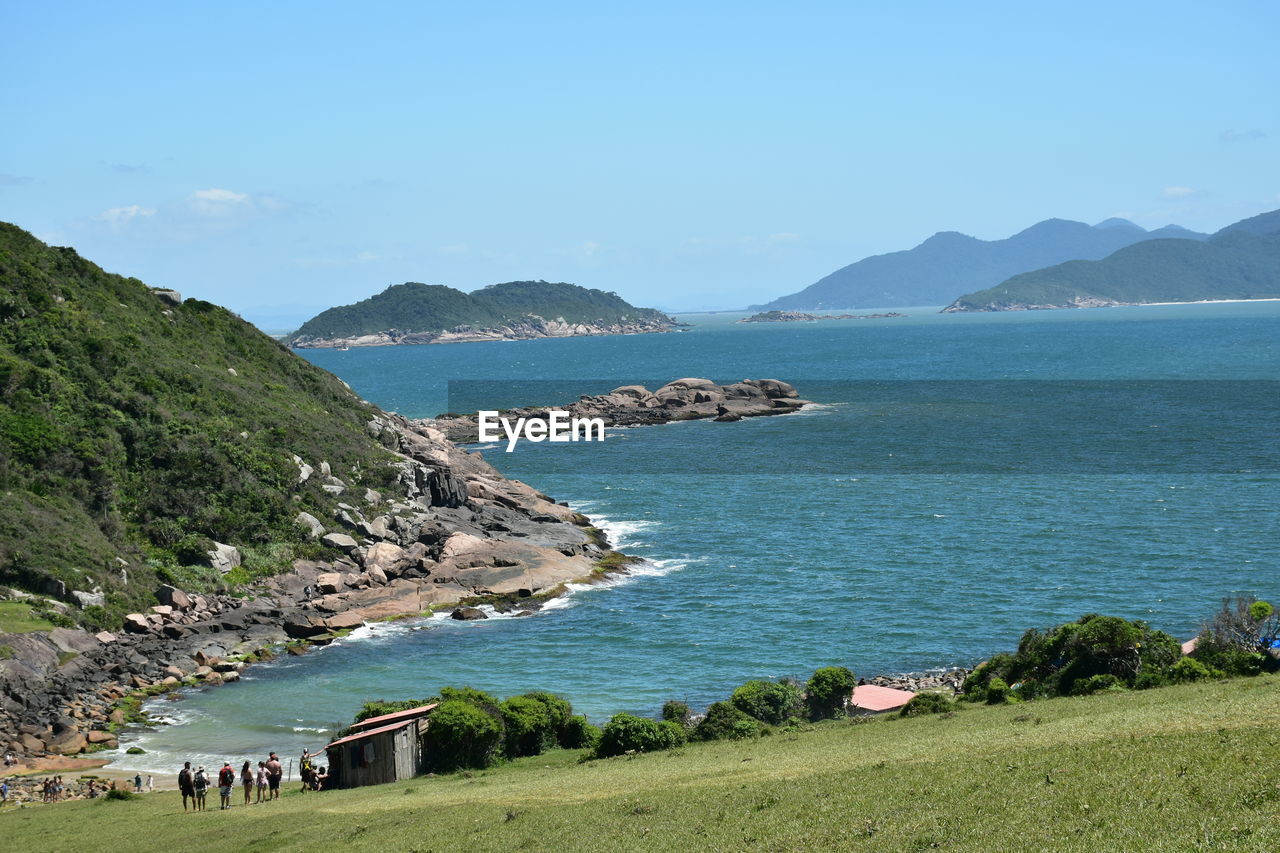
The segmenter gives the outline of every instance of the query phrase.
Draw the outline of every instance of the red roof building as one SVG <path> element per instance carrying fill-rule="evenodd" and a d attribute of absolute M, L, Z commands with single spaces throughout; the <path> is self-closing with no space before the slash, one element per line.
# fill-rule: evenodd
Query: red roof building
<path fill-rule="evenodd" d="M 869 684 L 862 684 L 855 687 L 851 701 L 852 710 L 856 713 L 872 714 L 901 709 L 915 694 L 909 691 Z"/>

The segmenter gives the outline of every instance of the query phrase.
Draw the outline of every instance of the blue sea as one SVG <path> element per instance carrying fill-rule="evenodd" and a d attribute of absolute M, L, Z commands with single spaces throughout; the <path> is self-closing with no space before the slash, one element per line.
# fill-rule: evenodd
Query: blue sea
<path fill-rule="evenodd" d="M 621 549 L 646 559 L 629 578 L 576 591 L 534 616 L 460 623 L 438 617 L 369 626 L 322 650 L 249 668 L 240 682 L 149 706 L 173 724 L 124 736 L 148 754 L 128 757 L 127 766 L 167 772 L 187 758 L 207 763 L 321 746 L 369 698 L 429 697 L 445 685 L 470 685 L 504 696 L 541 688 L 561 694 L 598 724 L 620 710 L 652 715 L 671 697 L 704 707 L 750 677 L 806 677 L 817 667 L 839 663 L 865 676 L 972 664 L 1015 645 L 1022 632 L 1095 612 L 1142 618 L 1180 638 L 1189 638 L 1225 595 L 1280 596 L 1280 468 L 1275 453 L 1280 371 L 1280 302 L 960 315 L 913 309 L 902 319 L 738 325 L 739 314 L 688 315 L 689 329 L 671 334 L 303 352 L 366 399 L 407 416 L 430 416 L 474 401 L 480 381 L 509 380 L 509 396 L 490 405 L 568 402 L 538 397 L 581 383 L 584 394 L 612 385 L 686 378 L 782 378 L 818 404 L 798 414 L 729 424 L 687 423 L 612 432 L 605 443 L 479 448 L 496 467 L 591 515 Z"/>

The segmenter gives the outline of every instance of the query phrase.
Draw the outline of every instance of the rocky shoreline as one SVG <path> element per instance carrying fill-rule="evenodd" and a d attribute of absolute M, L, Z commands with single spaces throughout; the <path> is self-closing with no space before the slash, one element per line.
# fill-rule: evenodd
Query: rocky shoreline
<path fill-rule="evenodd" d="M 288 573 L 271 577 L 237 593 L 199 594 L 164 585 L 157 592 L 158 603 L 146 612 L 127 615 L 123 631 L 95 633 L 62 627 L 49 631 L 0 635 L 0 747 L 21 756 L 70 755 L 118 746 L 116 731 L 127 721 L 126 701 L 194 684 L 217 684 L 236 680 L 244 667 L 285 647 L 296 652 L 308 644 L 323 644 L 366 622 L 420 614 L 443 608 L 485 602 L 504 608 L 530 609 L 563 592 L 565 583 L 598 579 L 609 573 L 626 571 L 627 558 L 610 550 L 606 537 L 583 516 L 520 482 L 507 479 L 478 455 L 458 449 L 429 423 L 380 414 L 368 423 L 370 434 L 399 451 L 397 496 L 384 496 L 371 490 L 357 490 L 333 475 L 323 461 L 314 466 L 298 458 L 299 482 L 323 476 L 325 490 L 339 498 L 332 520 L 299 513 L 297 520 L 314 540 L 342 556 L 326 561 L 297 560 Z M 220 546 L 219 559 L 238 563 L 234 547 Z M 483 611 L 459 609 L 457 618 L 484 616 Z"/>
<path fill-rule="evenodd" d="M 863 314 L 853 314 L 847 313 L 835 315 L 831 314 L 818 315 L 810 313 L 794 311 L 773 310 L 756 314 L 736 321 L 740 323 L 811 322 L 823 320 L 855 320 L 901 318 L 909 315 L 898 312 Z"/>
<path fill-rule="evenodd" d="M 679 420 L 711 419 L 717 422 L 733 422 L 747 418 L 793 413 L 812 402 L 801 398 L 793 385 L 773 379 L 749 380 L 723 385 L 699 378 L 676 379 L 652 392 L 640 385 L 621 386 L 604 395 L 586 396 L 571 404 L 553 410 L 567 412 L 570 418 L 601 418 L 607 428 L 659 425 Z M 441 415 L 431 422 L 452 441 L 469 444 L 478 441 L 478 426 L 476 414 L 463 415 Z M 535 406 L 502 411 L 501 416 L 511 419 L 548 420 L 553 407 Z"/>
<path fill-rule="evenodd" d="M 663 320 L 639 320 L 609 324 L 568 323 L 560 319 L 547 320 L 532 314 L 502 326 L 488 328 L 463 325 L 440 331 L 408 331 L 393 329 L 358 336 L 327 338 L 300 338 L 290 341 L 292 348 L 339 348 L 434 344 L 491 341 L 507 341 L 586 336 L 642 334 L 668 332 L 682 324 L 670 316 Z"/>

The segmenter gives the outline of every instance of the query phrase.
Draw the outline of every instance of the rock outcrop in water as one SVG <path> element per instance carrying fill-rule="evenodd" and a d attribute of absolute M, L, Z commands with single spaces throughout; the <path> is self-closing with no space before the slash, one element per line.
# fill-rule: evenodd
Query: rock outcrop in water
<path fill-rule="evenodd" d="M 712 419 L 721 422 L 739 421 L 745 418 L 785 414 L 797 411 L 812 401 L 802 400 L 793 385 L 774 379 L 749 380 L 723 385 L 702 378 L 681 378 L 668 383 L 653 391 L 639 385 L 621 386 L 604 395 L 586 396 L 555 411 L 567 411 L 569 418 L 601 418 L 609 428 L 657 425 L 679 420 Z M 478 441 L 478 423 L 475 415 L 440 416 L 431 423 L 453 441 L 466 443 Z M 547 420 L 554 407 L 535 406 L 502 411 L 502 416 L 510 419 Z"/>

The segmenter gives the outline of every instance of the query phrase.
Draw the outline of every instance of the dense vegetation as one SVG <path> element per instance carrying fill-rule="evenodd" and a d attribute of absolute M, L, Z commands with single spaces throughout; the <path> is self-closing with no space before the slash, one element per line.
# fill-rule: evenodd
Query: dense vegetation
<path fill-rule="evenodd" d="M 997 310 L 1010 306 L 1065 306 L 1087 300 L 1132 303 L 1265 298 L 1280 297 L 1280 210 L 1227 226 L 1205 241 L 1182 239 L 1151 240 L 1126 247 L 1101 260 L 1078 260 L 1016 275 L 991 288 L 969 293 L 954 301 L 951 310 Z"/>
<path fill-rule="evenodd" d="M 486 768 L 510 759 L 538 755 L 552 748 L 593 748 L 599 740 L 600 730 L 588 723 L 585 717 L 573 715 L 569 702 L 547 691 L 533 691 L 501 701 L 484 692 L 470 687 L 459 688 L 445 687 L 437 697 L 395 701 L 377 700 L 365 702 L 353 722 L 435 703 L 426 737 L 430 770 L 437 772 Z M 353 730 L 349 728 L 338 733 L 341 738 Z"/>
<path fill-rule="evenodd" d="M 301 508 L 326 518 L 332 501 L 315 480 L 298 489 L 294 453 L 316 467 L 323 459 L 346 481 L 379 487 L 390 477 L 389 454 L 366 434 L 365 426 L 375 410 L 360 401 L 340 380 L 306 362 L 225 309 L 194 299 L 172 306 L 138 280 L 109 274 L 67 248 L 50 248 L 14 225 L 0 224 L 0 503 L 0 583 L 68 598 L 70 590 L 102 589 L 107 605 L 74 612 L 85 624 L 110 626 L 129 608 L 151 604 L 158 581 L 173 580 L 189 587 L 222 583 L 214 570 L 197 568 L 214 540 L 239 546 L 245 558 L 244 574 L 278 569 L 306 547 L 291 521 Z"/>
<path fill-rule="evenodd" d="M 1280 675 L 1256 679 L 1207 681 L 1121 695 L 1113 693 L 1008 706 L 973 706 L 960 713 L 827 722 L 766 738 L 689 744 L 673 750 L 580 763 L 578 750 L 555 750 L 494 768 L 358 789 L 302 794 L 289 785 L 278 803 L 184 815 L 176 791 L 147 794 L 129 802 L 88 801 L 0 810 L 0 831 L 10 849 L 26 851 L 171 851 L 178 827 L 184 838 L 213 837 L 223 849 L 297 851 L 336 848 L 346 851 L 679 850 L 1045 850 L 1087 853 L 1108 850 L 1280 850 Z"/>
<path fill-rule="evenodd" d="M 1146 240 L 1170 237 L 1201 239 L 1205 236 L 1172 225 L 1149 233 L 1133 223 L 1115 218 L 1091 227 L 1083 223 L 1051 218 L 1003 240 L 985 241 L 956 232 L 940 232 L 912 249 L 869 257 L 835 271 L 807 288 L 752 309 L 802 310 L 949 304 L 958 294 L 993 286 L 1016 274 L 1075 259 L 1101 259 L 1119 249 Z"/>
<path fill-rule="evenodd" d="M 404 332 L 441 332 L 459 327 L 488 328 L 503 326 L 533 315 L 549 320 L 560 318 L 570 323 L 613 324 L 628 321 L 664 321 L 665 315 L 653 309 L 636 308 L 614 293 L 569 284 L 528 281 L 495 284 L 468 294 L 446 286 L 409 283 L 391 286 L 381 293 L 352 305 L 330 308 L 308 321 L 290 337 L 290 343 L 314 339 L 344 338 L 393 330 Z"/>

